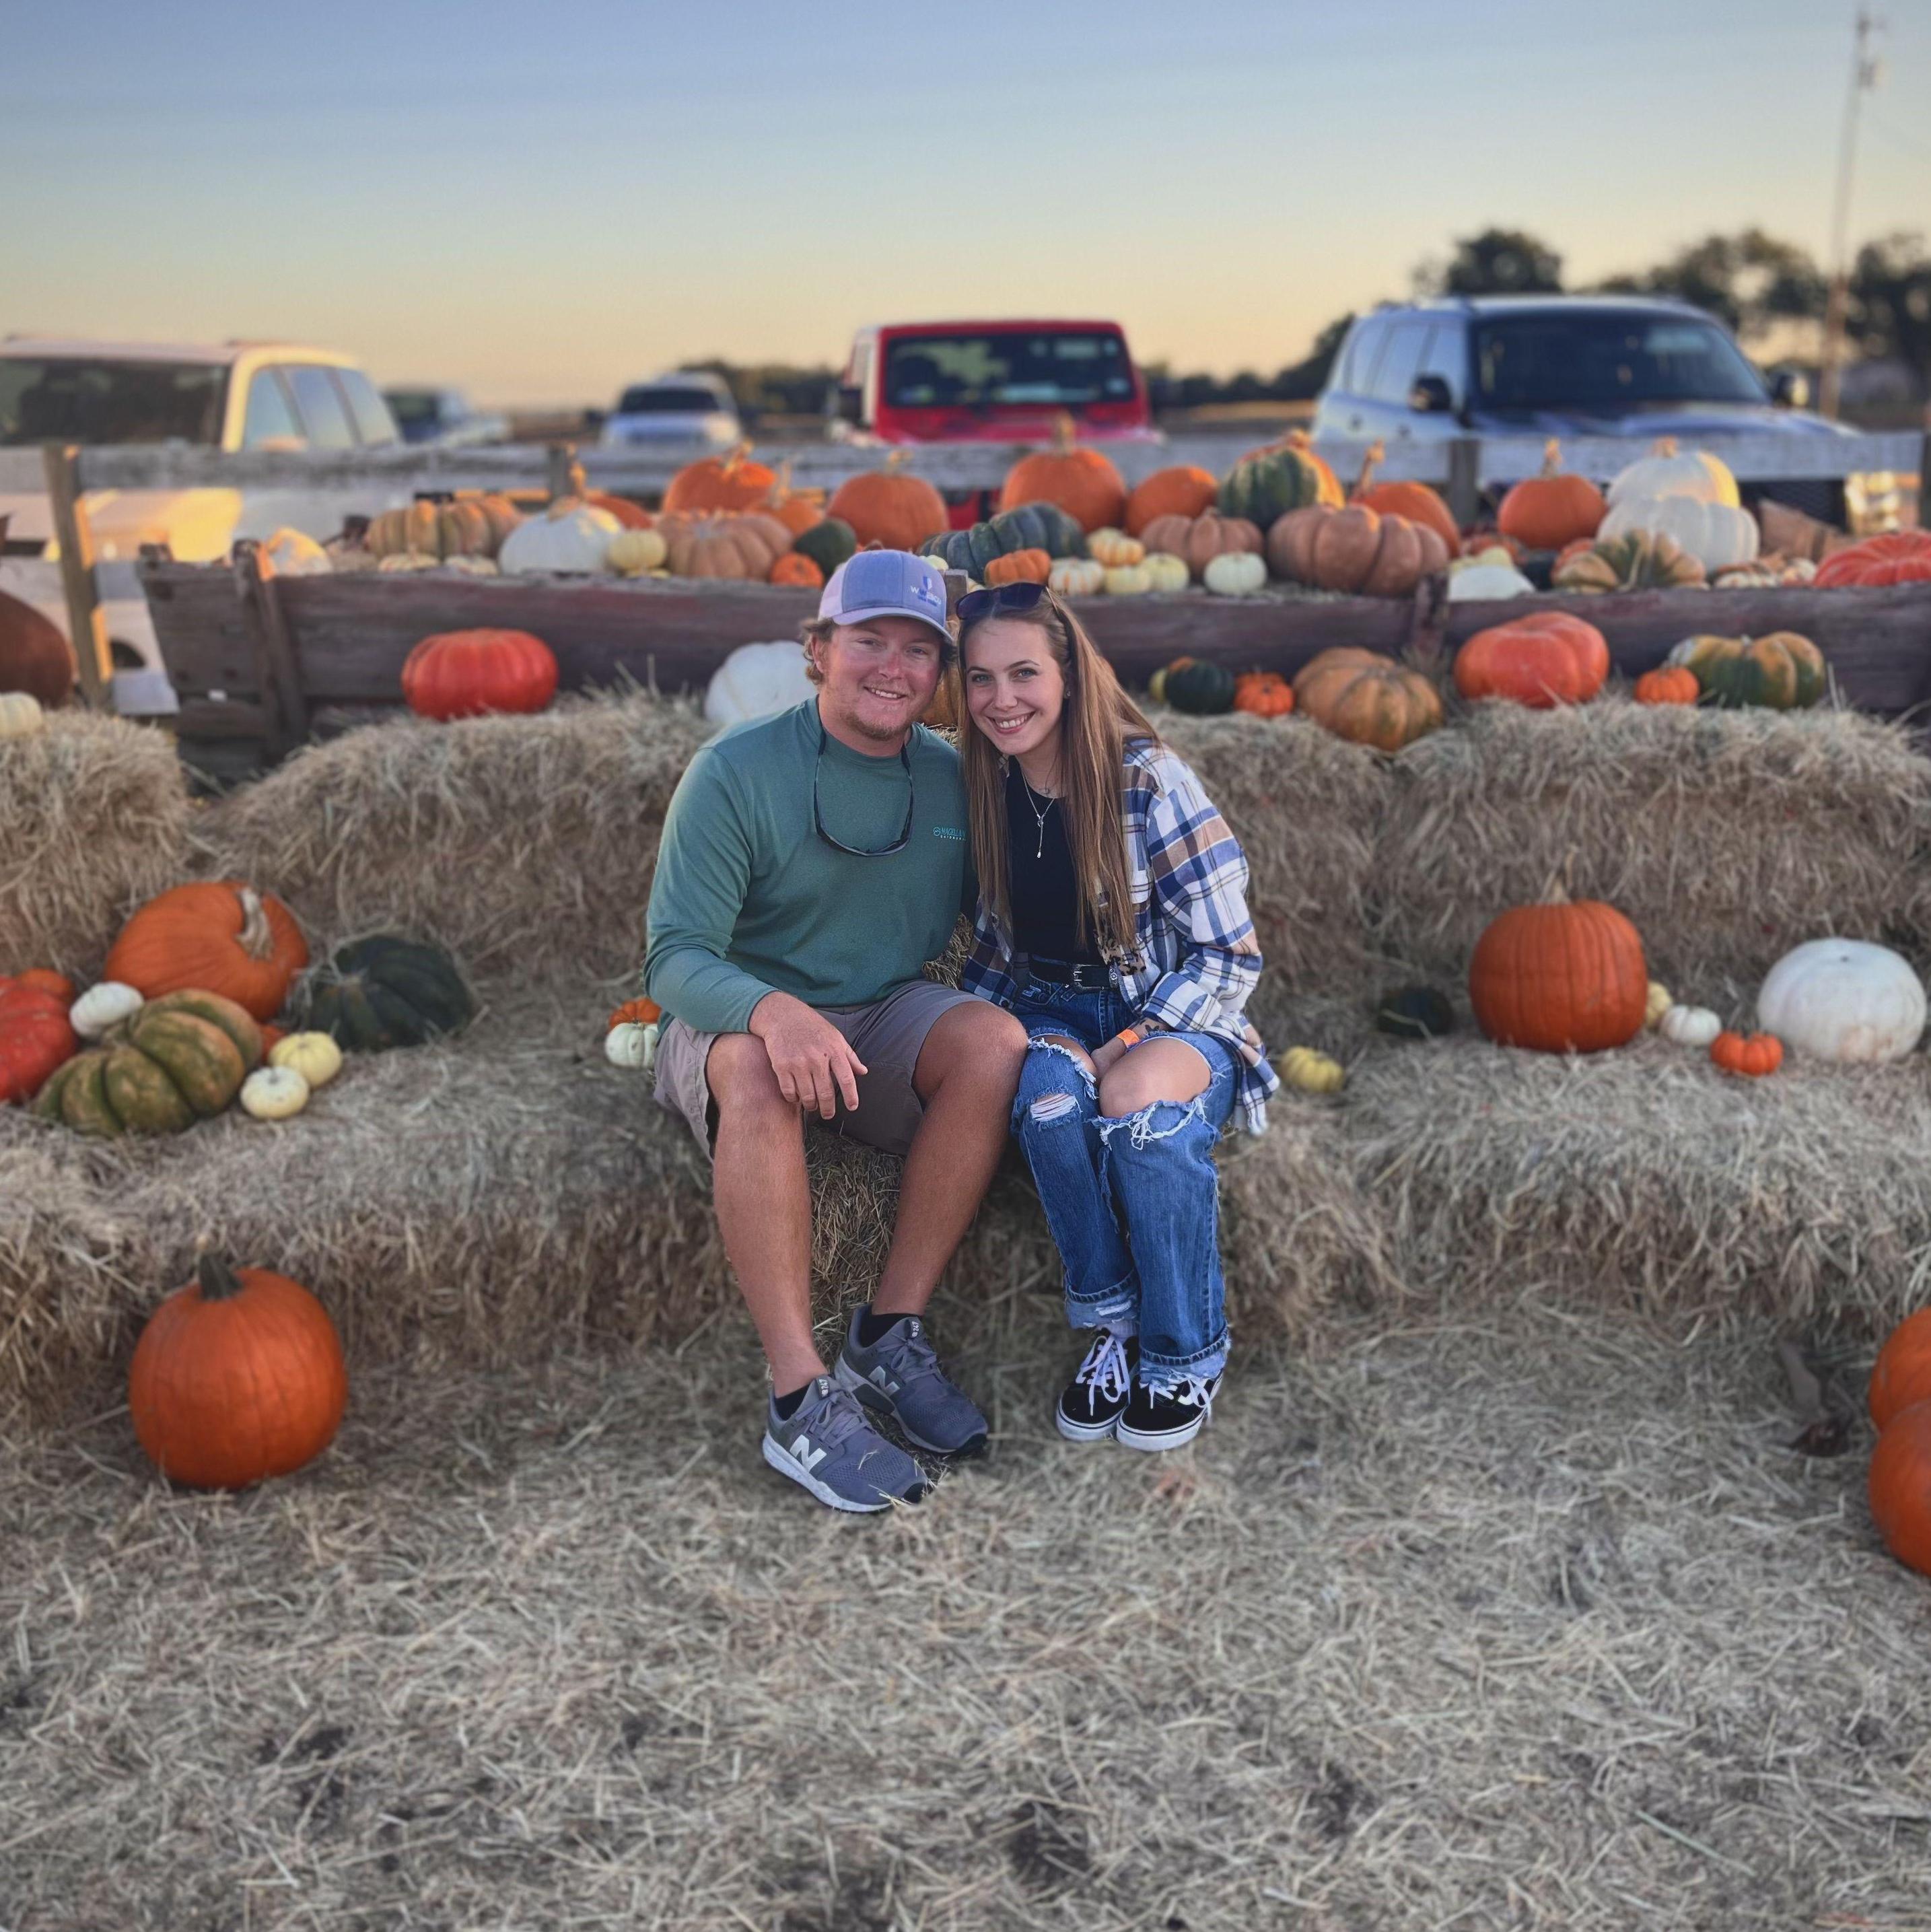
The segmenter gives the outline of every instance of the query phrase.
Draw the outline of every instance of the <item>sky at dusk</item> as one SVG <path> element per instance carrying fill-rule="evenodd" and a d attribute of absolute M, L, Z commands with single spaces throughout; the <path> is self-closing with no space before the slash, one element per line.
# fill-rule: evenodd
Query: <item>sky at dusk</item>
<path fill-rule="evenodd" d="M 430 5 L 39 7 L 0 3 L 0 330 L 163 339 L 286 336 L 350 350 L 382 381 L 454 381 L 485 404 L 607 403 L 622 382 L 697 356 L 808 363 L 839 360 L 857 322 L 948 316 L 1055 314 L 1117 317 L 1141 358 L 1225 373 L 1293 362 L 1335 314 L 1406 292 L 1414 264 L 1486 224 L 1525 227 L 1560 249 L 1573 281 L 1645 266 L 1704 233 L 1758 224 L 1825 254 L 1855 8 L 1836 4 L 1407 4 L 1039 5 L 780 7 Z M 1852 238 L 1931 226 L 1931 0 L 1888 0 L 1885 85 L 1866 101 Z"/>

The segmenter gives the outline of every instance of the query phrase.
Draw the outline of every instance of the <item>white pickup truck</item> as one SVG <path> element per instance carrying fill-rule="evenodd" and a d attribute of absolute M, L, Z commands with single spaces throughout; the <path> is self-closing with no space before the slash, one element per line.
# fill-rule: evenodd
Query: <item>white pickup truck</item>
<path fill-rule="evenodd" d="M 394 447 L 397 430 L 383 398 L 352 358 L 330 350 L 286 343 L 244 342 L 194 346 L 61 340 L 13 336 L 0 341 L 0 448 L 184 442 L 224 451 Z M 339 530 L 345 512 L 370 508 L 365 490 L 354 501 L 342 490 L 195 489 L 88 491 L 82 499 L 99 562 L 134 561 L 142 544 L 164 542 L 184 561 L 222 558 L 237 537 L 264 537 L 284 524 L 323 538 Z M 23 599 L 67 632 L 50 504 L 44 492 L 0 492 L 6 539 L 0 551 L 0 591 Z M 106 598 L 103 607 L 117 670 L 162 669 L 145 601 L 137 595 Z"/>

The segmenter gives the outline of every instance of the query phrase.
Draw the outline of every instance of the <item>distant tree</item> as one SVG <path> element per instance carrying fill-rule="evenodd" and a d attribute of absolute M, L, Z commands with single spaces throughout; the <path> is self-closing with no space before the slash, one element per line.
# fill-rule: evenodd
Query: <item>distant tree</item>
<path fill-rule="evenodd" d="M 1810 254 L 1800 247 L 1754 228 L 1731 236 L 1709 234 L 1651 269 L 1610 277 L 1599 286 L 1606 292 L 1660 294 L 1677 297 L 1716 316 L 1741 335 L 1757 334 L 1778 320 L 1821 319 L 1825 305 L 1826 284 Z"/>
<path fill-rule="evenodd" d="M 1931 380 L 1931 254 L 1927 254 L 1922 234 L 1897 232 L 1863 247 L 1858 252 L 1849 282 L 1847 330 L 1860 350 L 1867 355 L 1894 356 Z"/>
<path fill-rule="evenodd" d="M 1416 269 L 1413 280 L 1417 294 L 1473 296 L 1560 292 L 1562 288 L 1561 254 L 1538 238 L 1524 232 L 1492 227 L 1456 240 L 1446 264 L 1423 263 Z"/>
<path fill-rule="evenodd" d="M 1271 387 L 1272 396 L 1279 400 L 1305 400 L 1316 396 L 1325 384 L 1342 343 L 1356 316 L 1352 310 L 1329 323 L 1318 334 L 1308 355 L 1300 362 L 1285 367 L 1277 374 Z"/>

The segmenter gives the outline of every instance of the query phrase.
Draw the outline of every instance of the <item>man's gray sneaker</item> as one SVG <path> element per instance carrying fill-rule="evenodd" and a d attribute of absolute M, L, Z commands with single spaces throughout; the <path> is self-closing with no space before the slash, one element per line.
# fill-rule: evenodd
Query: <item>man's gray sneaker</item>
<path fill-rule="evenodd" d="M 814 1378 L 792 1416 L 781 1419 L 773 1397 L 768 1398 L 767 1427 L 761 1444 L 765 1460 L 834 1510 L 869 1514 L 886 1509 L 893 1501 L 916 1504 L 927 1487 L 922 1472 L 910 1456 L 877 1432 L 852 1396 L 826 1375 Z"/>
<path fill-rule="evenodd" d="M 988 1432 L 987 1420 L 976 1406 L 943 1372 L 919 1317 L 901 1316 L 877 1341 L 867 1347 L 859 1341 L 860 1320 L 869 1308 L 860 1308 L 853 1313 L 844 1344 L 832 1371 L 838 1382 L 872 1412 L 891 1417 L 909 1440 L 921 1448 L 938 1454 L 970 1455 L 983 1448 Z"/>

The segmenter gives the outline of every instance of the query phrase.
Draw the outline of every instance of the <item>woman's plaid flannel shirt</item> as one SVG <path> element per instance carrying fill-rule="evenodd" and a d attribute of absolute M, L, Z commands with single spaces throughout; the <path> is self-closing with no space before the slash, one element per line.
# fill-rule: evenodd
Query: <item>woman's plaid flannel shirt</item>
<path fill-rule="evenodd" d="M 1239 1099 L 1249 1132 L 1265 1130 L 1267 1101 L 1280 1084 L 1243 1010 L 1261 971 L 1262 961 L 1245 897 L 1249 873 L 1243 850 L 1188 764 L 1156 741 L 1141 739 L 1126 746 L 1123 770 L 1123 818 L 1136 916 L 1137 956 L 1108 958 L 1117 989 L 1135 1012 L 1171 1029 L 1204 1031 L 1225 1042 L 1236 1056 Z M 1003 1006 L 1014 1004 L 1026 964 L 982 900 L 961 981 L 965 990 Z"/>

